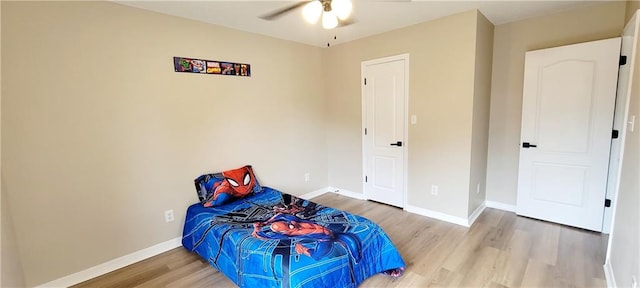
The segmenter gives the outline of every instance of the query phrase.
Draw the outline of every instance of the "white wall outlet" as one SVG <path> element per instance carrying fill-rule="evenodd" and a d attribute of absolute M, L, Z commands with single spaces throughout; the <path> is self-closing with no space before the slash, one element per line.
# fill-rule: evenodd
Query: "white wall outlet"
<path fill-rule="evenodd" d="M 308 172 L 304 174 L 304 176 L 305 182 L 309 182 L 310 180 L 310 172 L 309 174 Z"/>
<path fill-rule="evenodd" d="M 165 217 L 165 221 L 168 222 L 166 223 L 174 221 L 174 211 L 172 210 L 166 210 L 164 213 Z"/>
<path fill-rule="evenodd" d="M 479 194 L 480 192 L 480 183 L 477 184 L 476 194 Z"/>
<path fill-rule="evenodd" d="M 431 194 L 437 196 L 438 194 L 438 186 L 436 185 L 432 185 L 431 188 Z"/>
<path fill-rule="evenodd" d="M 416 124 L 417 122 L 417 115 L 411 115 L 411 124 Z"/>

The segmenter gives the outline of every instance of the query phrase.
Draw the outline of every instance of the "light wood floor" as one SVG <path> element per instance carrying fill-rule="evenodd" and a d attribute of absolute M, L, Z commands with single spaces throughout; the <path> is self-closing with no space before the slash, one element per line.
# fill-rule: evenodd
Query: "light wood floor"
<path fill-rule="evenodd" d="M 317 203 L 358 214 L 375 221 L 388 233 L 405 260 L 407 267 L 404 275 L 397 280 L 381 275 L 372 276 L 359 287 L 582 287 L 605 287 L 603 268 L 606 240 L 606 235 L 518 216 L 513 213 L 487 208 L 470 229 L 464 227 L 405 212 L 400 209 L 369 201 L 358 200 L 330 193 L 312 199 Z M 82 287 L 236 287 L 233 283 L 194 254 L 180 247 L 121 269 L 74 286 Z"/>

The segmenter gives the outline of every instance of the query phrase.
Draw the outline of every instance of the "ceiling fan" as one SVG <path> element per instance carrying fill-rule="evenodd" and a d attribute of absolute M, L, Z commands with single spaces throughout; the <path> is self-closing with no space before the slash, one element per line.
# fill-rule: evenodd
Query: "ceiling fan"
<path fill-rule="evenodd" d="M 271 13 L 259 17 L 266 20 L 274 20 L 303 6 L 302 12 L 304 19 L 311 24 L 315 24 L 322 17 L 322 27 L 325 29 L 332 29 L 338 27 L 338 25 L 343 26 L 353 23 L 347 19 L 350 15 L 352 10 L 352 5 L 351 0 L 313 0 L 309 1 L 302 1 L 275 11 Z"/>

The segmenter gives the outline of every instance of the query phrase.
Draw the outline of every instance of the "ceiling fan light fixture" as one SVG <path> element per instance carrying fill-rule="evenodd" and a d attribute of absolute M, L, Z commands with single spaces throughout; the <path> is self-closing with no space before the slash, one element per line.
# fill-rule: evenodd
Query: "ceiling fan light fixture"
<path fill-rule="evenodd" d="M 338 19 L 336 15 L 333 11 L 325 11 L 322 15 L 322 27 L 325 29 L 332 29 L 337 27 L 338 23 Z"/>
<path fill-rule="evenodd" d="M 321 1 L 312 1 L 305 5 L 302 11 L 303 13 L 304 20 L 311 24 L 315 24 L 319 20 L 323 10 L 323 5 L 319 2 Z"/>
<path fill-rule="evenodd" d="M 346 20 L 350 15 L 352 11 L 352 2 L 349 0 L 333 0 L 331 4 L 332 8 L 336 15 L 340 20 Z"/>

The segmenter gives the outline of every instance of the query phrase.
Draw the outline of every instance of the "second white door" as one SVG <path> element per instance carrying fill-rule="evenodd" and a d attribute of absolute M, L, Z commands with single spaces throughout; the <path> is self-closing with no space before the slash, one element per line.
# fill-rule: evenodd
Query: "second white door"
<path fill-rule="evenodd" d="M 617 79 L 620 47 L 620 38 L 610 39 L 527 52 L 525 62 L 521 141 L 516 214 L 601 232 L 603 216 Z"/>
<path fill-rule="evenodd" d="M 372 200 L 404 208 L 405 180 L 405 155 L 406 151 L 405 130 L 405 105 L 407 94 L 407 88 L 408 54 L 362 62 L 363 86 L 363 121 L 364 131 L 363 150 L 364 187 L 365 197 Z"/>

